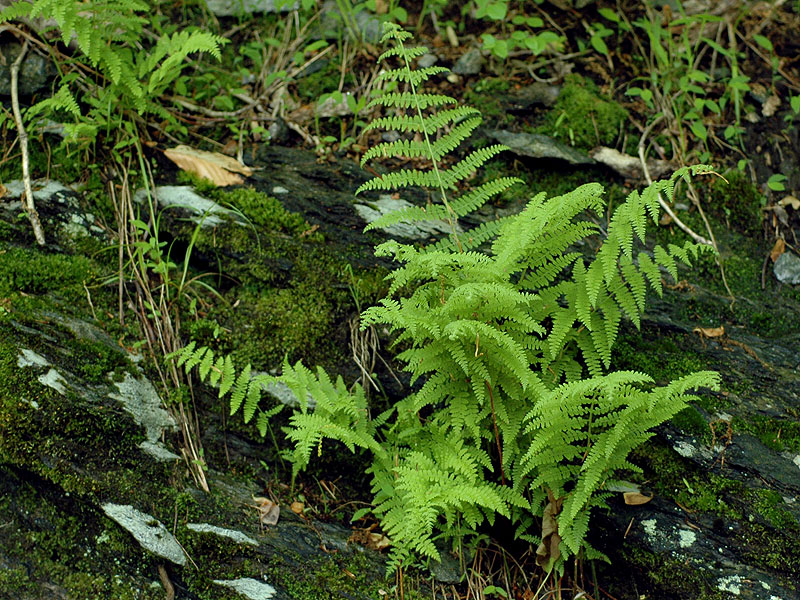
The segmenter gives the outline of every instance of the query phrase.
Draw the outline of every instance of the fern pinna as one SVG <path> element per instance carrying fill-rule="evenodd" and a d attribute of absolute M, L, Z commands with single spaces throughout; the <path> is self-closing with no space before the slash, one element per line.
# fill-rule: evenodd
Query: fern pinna
<path fill-rule="evenodd" d="M 461 233 L 456 220 L 517 181 L 509 179 L 483 185 L 452 200 L 447 196 L 466 175 L 502 147 L 472 153 L 447 170 L 440 163 L 477 124 L 478 111 L 448 109 L 437 115 L 423 115 L 425 109 L 454 104 L 451 98 L 417 92 L 416 86 L 440 69 L 412 70 L 411 61 L 425 50 L 404 47 L 408 34 L 390 24 L 383 39 L 396 44 L 382 58 L 399 57 L 404 67 L 384 73 L 384 79 L 407 84 L 407 90 L 389 93 L 372 103 L 402 112 L 372 123 L 421 135 L 421 139 L 378 144 L 364 156 L 424 157 L 432 164 L 430 171 L 408 170 L 372 179 L 360 191 L 424 184 L 437 190 L 442 204 L 411 208 L 382 218 L 367 228 L 385 226 L 405 220 L 449 219 L 452 237 L 424 249 L 392 240 L 377 246 L 376 254 L 393 257 L 400 265 L 388 276 L 392 283 L 386 298 L 362 314 L 362 328 L 380 324 L 395 333 L 395 344 L 405 348 L 397 357 L 421 387 L 375 418 L 371 418 L 361 388 L 349 392 L 340 380 L 334 385 L 326 373 L 286 364 L 279 379 L 289 385 L 300 402 L 287 433 L 295 445 L 294 470 L 303 469 L 328 438 L 372 452 L 373 512 L 392 541 L 389 564 L 392 570 L 416 557 L 438 559 L 441 537 L 457 542 L 500 514 L 513 520 L 519 536 L 538 544 L 537 560 L 546 569 L 561 569 L 570 555 L 603 556 L 586 542 L 591 507 L 604 505 L 604 488 L 619 469 L 636 469 L 627 459 L 630 450 L 648 438 L 651 429 L 685 408 L 691 388 L 718 386 L 718 375 L 708 372 L 694 373 L 658 389 L 644 373 L 609 373 L 611 351 L 623 315 L 639 325 L 648 286 L 661 295 L 661 267 L 676 277 L 678 261 L 688 263 L 702 248 L 692 244 L 634 251 L 636 239 L 643 244 L 648 220 L 658 221 L 658 193 L 671 197 L 679 178 L 709 172 L 707 167 L 682 168 L 670 179 L 633 193 L 615 210 L 596 256 L 590 261 L 574 249 L 581 240 L 601 234 L 597 225 L 580 217 L 588 210 L 603 214 L 602 186 L 590 183 L 559 197 L 534 196 L 521 213 L 478 229 Z M 433 128 L 449 122 L 450 131 L 433 140 Z M 487 253 L 473 249 L 487 240 L 491 242 Z"/>

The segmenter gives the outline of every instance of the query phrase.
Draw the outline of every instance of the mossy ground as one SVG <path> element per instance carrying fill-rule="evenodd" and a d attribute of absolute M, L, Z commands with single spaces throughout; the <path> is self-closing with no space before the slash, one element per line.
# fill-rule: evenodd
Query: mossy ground
<path fill-rule="evenodd" d="M 627 110 L 609 98 L 603 96 L 592 81 L 575 74 L 565 76 L 563 87 L 555 104 L 545 116 L 541 124 L 536 127 L 535 132 L 550 136 L 583 150 L 588 150 L 599 145 L 611 146 L 620 135 L 628 115 Z"/>

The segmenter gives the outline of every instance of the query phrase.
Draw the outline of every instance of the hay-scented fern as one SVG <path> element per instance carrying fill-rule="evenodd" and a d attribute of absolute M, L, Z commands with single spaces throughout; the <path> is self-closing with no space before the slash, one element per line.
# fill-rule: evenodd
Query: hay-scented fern
<path fill-rule="evenodd" d="M 373 102 L 397 113 L 374 121 L 372 127 L 389 127 L 408 137 L 370 149 L 364 160 L 381 156 L 426 159 L 432 166 L 427 170 L 407 170 L 375 178 L 361 188 L 387 190 L 415 184 L 432 188 L 442 202 L 385 216 L 369 228 L 410 220 L 444 219 L 452 224 L 452 236 L 425 249 L 392 241 L 377 246 L 376 254 L 392 256 L 400 265 L 389 275 L 391 286 L 386 298 L 362 314 L 362 327 L 387 326 L 404 349 L 397 357 L 421 387 L 380 415 L 371 415 L 363 390 L 331 379 L 323 370 L 285 364 L 282 376 L 250 379 L 248 367 L 237 376 L 227 357 L 215 357 L 209 349 L 188 346 L 178 360 L 219 382 L 221 396 L 230 393 L 233 413 L 244 405 L 245 420 L 258 414 L 262 431 L 268 418 L 259 405 L 263 385 L 280 381 L 289 386 L 299 402 L 286 433 L 294 445 L 294 472 L 303 469 L 328 439 L 370 452 L 374 514 L 393 543 L 388 564 L 392 570 L 416 558 L 439 559 L 438 538 L 460 542 L 484 522 L 493 523 L 498 514 L 511 519 L 521 537 L 539 545 L 538 560 L 545 570 L 560 569 L 571 555 L 603 556 L 586 543 L 591 508 L 604 505 L 607 486 L 619 469 L 637 470 L 627 459 L 629 452 L 651 435 L 650 430 L 683 409 L 691 397 L 687 392 L 700 386 L 717 387 L 719 376 L 708 371 L 689 375 L 663 387 L 654 387 L 648 375 L 631 372 L 608 373 L 612 349 L 623 314 L 639 325 L 648 285 L 661 294 L 661 266 L 676 277 L 676 259 L 688 263 L 700 248 L 692 244 L 634 252 L 636 239 L 644 243 L 647 219 L 658 220 L 658 192 L 671 198 L 678 177 L 709 171 L 704 167 L 680 170 L 672 178 L 631 194 L 614 212 L 597 255 L 589 262 L 575 248 L 578 242 L 601 233 L 595 223 L 579 218 L 588 210 L 603 214 L 602 186 L 590 183 L 555 199 L 539 193 L 520 214 L 462 233 L 457 220 L 517 181 L 505 178 L 451 198 L 457 183 L 503 147 L 474 152 L 447 168 L 441 163 L 481 121 L 475 109 L 448 108 L 435 115 L 433 108 L 456 104 L 451 98 L 416 91 L 438 68 L 412 70 L 411 62 L 426 50 L 404 47 L 409 34 L 389 24 L 383 38 L 394 45 L 380 59 L 400 58 L 401 68 L 387 70 L 382 77 L 400 84 L 396 90 Z M 485 242 L 491 242 L 486 253 L 472 249 Z"/>

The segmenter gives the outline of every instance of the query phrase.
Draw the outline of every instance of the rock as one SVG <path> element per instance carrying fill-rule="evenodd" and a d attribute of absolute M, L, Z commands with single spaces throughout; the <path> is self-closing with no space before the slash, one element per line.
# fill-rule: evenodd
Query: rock
<path fill-rule="evenodd" d="M 636 157 L 625 154 L 613 148 L 602 146 L 595 149 L 591 154 L 591 158 L 600 163 L 607 165 L 623 177 L 636 181 L 640 181 L 644 179 L 644 175 L 640 159 Z M 651 159 L 647 161 L 648 170 L 652 181 L 657 181 L 675 169 L 668 161 Z"/>
<path fill-rule="evenodd" d="M 444 221 L 411 223 L 403 222 L 381 229 L 391 236 L 422 240 L 438 234 L 448 234 L 452 231 L 450 224 Z M 406 200 L 392 198 L 390 195 L 384 194 L 376 201 L 365 204 L 355 204 L 355 210 L 368 224 L 385 215 L 395 211 L 414 206 Z"/>
<path fill-rule="evenodd" d="M 174 419 L 162 406 L 161 400 L 152 383 L 143 376 L 137 379 L 129 373 L 125 373 L 124 380 L 114 383 L 119 393 L 108 393 L 110 398 L 120 401 L 127 412 L 131 414 L 135 422 L 145 428 L 146 440 L 139 445 L 141 449 L 159 460 L 176 460 L 181 458 L 168 450 L 160 441 L 163 431 L 176 427 Z"/>
<path fill-rule="evenodd" d="M 56 72 L 49 61 L 30 49 L 24 58 L 20 67 L 18 79 L 18 91 L 20 96 L 30 96 L 46 87 Z M 0 54 L 5 58 L 0 65 L 0 95 L 8 96 L 11 92 L 11 84 L 10 67 L 19 55 L 21 46 L 17 41 L 5 44 L 0 44 Z"/>
<path fill-rule="evenodd" d="M 460 57 L 456 62 L 452 70 L 454 74 L 463 75 L 475 75 L 480 73 L 485 62 L 485 60 L 479 48 L 472 48 Z"/>
<path fill-rule="evenodd" d="M 420 68 L 426 68 L 432 66 L 438 62 L 438 57 L 434 54 L 429 52 L 418 58 L 417 65 Z"/>
<path fill-rule="evenodd" d="M 254 546 L 258 546 L 258 542 L 252 538 L 239 531 L 235 530 L 218 527 L 207 523 L 189 523 L 185 526 L 190 530 L 202 533 L 210 533 L 219 536 L 228 538 L 240 544 L 249 544 Z"/>
<path fill-rule="evenodd" d="M 352 38 L 354 34 L 359 36 L 361 41 L 372 44 L 376 43 L 380 40 L 382 27 L 380 19 L 368 10 L 361 10 L 353 15 L 349 10 L 344 19 L 341 15 L 338 2 L 334 0 L 326 0 L 322 7 L 322 22 L 320 27 L 323 37 L 339 39 L 344 36 Z M 345 18 L 351 22 L 349 26 Z"/>
<path fill-rule="evenodd" d="M 594 164 L 594 160 L 581 152 L 567 145 L 540 134 L 533 134 L 521 132 L 517 133 L 505 130 L 489 131 L 489 135 L 499 142 L 508 146 L 512 152 L 518 155 L 534 158 L 542 158 L 563 160 L 571 164 Z"/>
<path fill-rule="evenodd" d="M 178 542 L 170 532 L 165 528 L 163 524 L 149 515 L 140 511 L 129 505 L 121 505 L 110 503 L 105 503 L 100 506 L 108 517 L 132 534 L 142 547 L 155 555 L 182 566 L 186 564 L 186 557 Z"/>
<path fill-rule="evenodd" d="M 509 110 L 522 111 L 529 111 L 533 106 L 540 105 L 548 107 L 555 104 L 561 91 L 561 87 L 557 85 L 552 85 L 541 82 L 535 82 L 518 90 L 510 91 L 508 97 L 503 100 L 509 104 Z"/>
<path fill-rule="evenodd" d="M 780 282 L 792 285 L 800 284 L 800 257 L 791 252 L 784 252 L 775 262 L 773 266 L 773 271 L 776 277 Z"/>
<path fill-rule="evenodd" d="M 257 13 L 271 13 L 280 12 L 275 7 L 275 0 L 204 0 L 208 10 L 218 17 L 226 17 Z M 299 9 L 299 2 L 290 3 L 278 1 L 281 13 Z"/>
<path fill-rule="evenodd" d="M 233 580 L 214 580 L 214 583 L 223 586 L 233 589 L 233 590 L 251 600 L 268 600 L 274 597 L 276 593 L 275 587 L 251 578 L 240 578 Z"/>
<path fill-rule="evenodd" d="M 165 208 L 170 208 L 174 207 L 183 209 L 192 214 L 192 220 L 196 223 L 202 223 L 203 228 L 215 227 L 228 220 L 246 225 L 245 220 L 235 212 L 225 208 L 216 203 L 197 194 L 191 186 L 157 186 L 155 190 L 155 196 L 159 205 Z M 140 203 L 145 203 L 147 198 L 146 190 L 138 190 L 134 196 L 134 200 Z"/>

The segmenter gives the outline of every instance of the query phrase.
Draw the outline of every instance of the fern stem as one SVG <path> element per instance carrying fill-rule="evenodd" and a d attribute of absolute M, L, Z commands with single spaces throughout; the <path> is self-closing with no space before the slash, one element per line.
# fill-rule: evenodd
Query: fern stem
<path fill-rule="evenodd" d="M 448 222 L 451 228 L 453 238 L 460 253 L 464 251 L 460 240 L 458 236 L 455 224 L 457 217 L 449 203 L 447 197 L 438 167 L 438 162 L 434 154 L 427 129 L 424 125 L 424 119 L 413 80 L 410 77 L 408 81 L 413 96 L 416 109 L 421 124 L 427 150 L 432 162 L 433 169 L 438 183 L 443 203 L 448 213 Z M 401 39 L 395 39 L 401 49 L 404 63 L 408 74 L 412 71 L 404 45 Z"/>
<path fill-rule="evenodd" d="M 488 380 L 485 380 L 485 384 L 489 393 L 495 439 L 499 456 L 501 476 L 501 484 L 505 486 L 505 478 L 503 462 L 503 456 L 501 444 L 499 437 L 499 433 L 496 421 L 496 416 L 493 395 L 491 386 Z"/>

